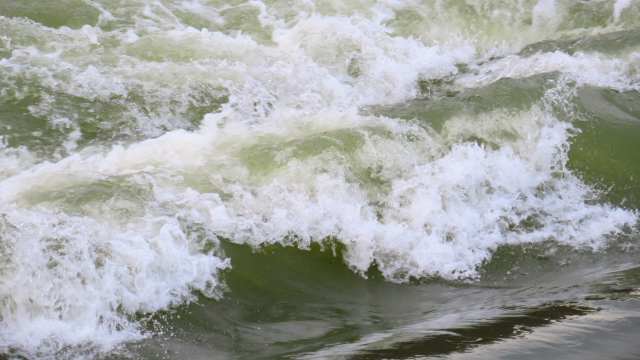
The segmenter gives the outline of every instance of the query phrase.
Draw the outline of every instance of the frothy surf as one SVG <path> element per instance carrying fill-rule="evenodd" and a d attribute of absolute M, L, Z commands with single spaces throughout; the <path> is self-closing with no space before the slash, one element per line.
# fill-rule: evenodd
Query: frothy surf
<path fill-rule="evenodd" d="M 298 2 L 291 8 L 259 1 L 221 6 L 204 1 L 172 2 L 85 3 L 98 14 L 91 25 L 55 29 L 24 18 L 0 17 L 3 32 L 0 66 L 1 100 L 19 110 L 4 126 L 0 146 L 0 237 L 2 244 L 0 291 L 0 351 L 34 357 L 83 356 L 99 355 L 144 336 L 135 315 L 165 310 L 196 299 L 196 292 L 215 299 L 225 295 L 221 272 L 232 271 L 231 262 L 218 248 L 221 240 L 259 247 L 276 243 L 307 248 L 313 243 L 342 243 L 346 265 L 363 276 L 375 265 L 389 282 L 406 282 L 413 278 L 475 279 L 498 245 L 554 241 L 581 249 L 601 250 L 618 233 L 631 231 L 638 213 L 596 201 L 598 194 L 566 168 L 573 129 L 570 109 L 562 109 L 570 118 L 559 119 L 557 107 L 570 102 L 577 88 L 585 84 L 621 90 L 638 89 L 637 51 L 619 58 L 596 52 L 516 54 L 523 47 L 547 36 L 558 38 L 623 30 L 636 26 L 637 3 L 618 0 L 610 11 L 601 27 L 581 26 L 577 2 L 542 1 L 490 9 L 470 1 L 462 4 L 476 13 L 469 18 L 462 10 L 436 4 Z M 364 106 L 394 104 L 422 96 L 420 82 L 446 81 L 456 91 L 480 88 L 505 77 L 522 78 L 553 71 L 564 75 L 530 106 L 513 112 L 498 108 L 481 114 L 457 113 L 438 131 L 422 122 L 362 114 Z M 474 20 L 481 35 L 469 35 L 463 29 Z M 516 31 L 507 34 L 512 19 Z M 432 11 L 445 20 L 432 20 Z M 417 21 L 402 20 L 413 13 Z"/>

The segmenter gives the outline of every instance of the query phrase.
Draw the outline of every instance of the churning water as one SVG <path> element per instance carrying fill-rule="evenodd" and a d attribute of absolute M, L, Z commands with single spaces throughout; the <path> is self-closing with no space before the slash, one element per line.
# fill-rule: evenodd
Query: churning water
<path fill-rule="evenodd" d="M 640 201 L 640 3 L 636 0 L 379 0 L 58 0 L 0 0 L 0 352 L 5 358 L 360 359 L 543 357 L 610 358 L 640 355 L 640 240 L 638 229 Z"/>

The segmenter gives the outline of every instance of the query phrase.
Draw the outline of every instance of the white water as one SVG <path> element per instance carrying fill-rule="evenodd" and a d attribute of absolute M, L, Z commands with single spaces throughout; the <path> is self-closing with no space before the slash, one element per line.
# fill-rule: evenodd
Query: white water
<path fill-rule="evenodd" d="M 244 6 L 257 10 L 260 26 L 273 32 L 264 38 L 230 31 L 195 30 L 171 14 L 178 9 L 199 14 L 224 28 L 223 10 L 194 0 L 170 8 L 158 2 L 128 4 L 128 15 L 102 8 L 98 26 L 52 29 L 21 19 L 0 18 L 14 52 L 0 63 L 4 86 L 20 98 L 33 86 L 55 93 L 108 102 L 137 90 L 150 99 L 150 111 L 130 107 L 123 115 L 135 121 L 112 131 L 136 134 L 125 144 L 100 143 L 80 149 L 78 120 L 59 116 L 50 95 L 28 111 L 43 116 L 66 137 L 53 154 L 40 155 L 26 148 L 0 148 L 0 225 L 2 244 L 0 349 L 13 348 L 35 357 L 82 356 L 82 351 L 107 351 L 143 335 L 132 318 L 135 313 L 154 312 L 193 300 L 196 289 L 209 297 L 224 296 L 218 274 L 233 261 L 216 252 L 218 237 L 258 247 L 272 243 L 295 244 L 303 248 L 328 238 L 346 245 L 345 263 L 361 275 L 375 263 L 388 280 L 401 282 L 413 277 L 440 276 L 447 279 L 474 279 L 478 268 L 499 245 L 534 243 L 549 239 L 578 248 L 602 249 L 612 236 L 638 220 L 634 212 L 588 202 L 593 191 L 565 169 L 572 125 L 552 117 L 550 105 L 568 100 L 572 93 L 559 84 L 541 102 L 520 113 L 494 111 L 477 118 L 450 118 L 441 134 L 402 120 L 359 115 L 360 106 L 398 103 L 419 95 L 418 80 L 448 78 L 458 73 L 458 64 L 468 64 L 473 71 L 457 78 L 454 85 L 460 88 L 480 87 L 506 76 L 518 78 L 559 70 L 575 82 L 619 89 L 638 88 L 637 53 L 625 59 L 612 59 L 600 54 L 542 53 L 525 59 L 512 53 L 535 39 L 532 28 L 557 28 L 563 16 L 554 1 L 540 1 L 531 8 L 533 23 L 521 38 L 490 41 L 459 33 L 444 44 L 434 44 L 442 33 L 434 26 L 432 38 L 398 37 L 384 23 L 395 19 L 396 10 L 421 7 L 412 3 L 352 4 L 355 10 L 328 3 L 299 2 L 290 11 L 256 1 Z M 169 99 L 180 109 L 188 107 L 198 83 L 230 96 L 220 112 L 206 115 L 197 131 L 185 131 L 186 120 L 169 112 Z M 459 140 L 479 136 L 498 145 L 495 149 Z M 631 5 L 618 1 L 615 7 L 616 24 Z M 541 225 L 529 229 L 521 224 L 533 218 Z M 496 54 L 509 56 L 482 64 Z M 504 128 L 517 136 L 503 139 Z M 329 137 L 341 133 L 343 141 Z M 67 349 L 82 346 L 78 353 Z"/>

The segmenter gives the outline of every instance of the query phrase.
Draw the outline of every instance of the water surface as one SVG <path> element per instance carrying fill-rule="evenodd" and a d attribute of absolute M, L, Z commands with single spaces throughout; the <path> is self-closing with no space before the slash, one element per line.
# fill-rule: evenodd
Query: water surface
<path fill-rule="evenodd" d="M 4 358 L 324 359 L 513 358 L 634 358 L 638 353 L 640 277 L 638 221 L 640 195 L 640 3 L 634 0 L 404 1 L 365 1 L 69 0 L 54 2 L 0 0 L 0 352 Z"/>

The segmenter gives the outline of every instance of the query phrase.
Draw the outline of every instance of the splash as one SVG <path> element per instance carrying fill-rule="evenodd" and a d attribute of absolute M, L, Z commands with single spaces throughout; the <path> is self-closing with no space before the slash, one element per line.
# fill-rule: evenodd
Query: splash
<path fill-rule="evenodd" d="M 597 14 L 608 11 L 605 23 L 590 27 L 578 20 L 575 2 L 543 1 L 496 5 L 467 1 L 460 4 L 375 2 L 295 2 L 293 6 L 255 1 L 233 5 L 217 5 L 210 1 L 160 2 L 85 2 L 87 14 L 95 14 L 92 24 L 76 24 L 72 17 L 54 29 L 35 12 L 15 17 L 1 17 L 0 104 L 11 121 L 1 124 L 0 167 L 0 232 L 1 246 L 0 311 L 0 350 L 41 358 L 94 356 L 145 336 L 137 320 L 143 314 L 169 309 L 204 296 L 220 298 L 225 292 L 220 273 L 233 270 L 218 245 L 221 240 L 259 247 L 277 243 L 307 248 L 314 243 L 340 243 L 346 265 L 363 276 L 374 266 L 390 281 L 405 282 L 415 278 L 474 279 L 499 245 L 554 241 L 574 247 L 597 250 L 637 221 L 637 213 L 597 202 L 597 193 L 565 167 L 575 119 L 555 109 L 571 101 L 576 88 L 585 84 L 622 90 L 637 89 L 638 76 L 633 49 L 620 58 L 589 50 L 583 52 L 539 51 L 527 57 L 516 52 L 540 40 L 592 35 L 633 28 L 636 8 L 631 2 L 616 1 L 612 21 L 609 8 L 595 8 Z M 553 72 L 567 75 L 530 104 L 513 111 L 503 106 L 474 112 L 443 112 L 442 119 L 408 119 L 363 114 L 362 108 L 400 103 L 425 95 L 422 84 L 434 84 L 450 91 L 430 98 L 433 102 L 510 77 L 519 79 Z"/>

